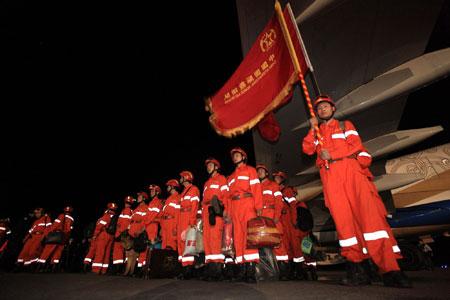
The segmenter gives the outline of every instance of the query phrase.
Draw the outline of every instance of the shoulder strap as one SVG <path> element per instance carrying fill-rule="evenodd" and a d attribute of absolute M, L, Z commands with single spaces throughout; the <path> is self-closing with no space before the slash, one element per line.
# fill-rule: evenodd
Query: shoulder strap
<path fill-rule="evenodd" d="M 339 125 L 340 129 L 344 132 L 346 131 L 345 126 L 345 121 L 343 121 L 339 120 Z"/>

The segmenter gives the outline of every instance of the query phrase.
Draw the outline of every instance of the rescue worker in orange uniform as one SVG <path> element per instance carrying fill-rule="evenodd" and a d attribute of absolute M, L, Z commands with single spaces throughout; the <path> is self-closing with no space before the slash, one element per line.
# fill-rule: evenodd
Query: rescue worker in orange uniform
<path fill-rule="evenodd" d="M 233 228 L 236 262 L 239 266 L 239 272 L 234 279 L 236 281 L 246 281 L 250 283 L 256 283 L 255 270 L 256 265 L 259 261 L 259 254 L 258 249 L 247 249 L 247 223 L 249 220 L 262 215 L 263 203 L 261 185 L 254 167 L 246 165 L 247 157 L 246 152 L 240 148 L 232 148 L 231 153 L 232 160 L 235 165 L 235 170 L 228 178 L 229 193 L 227 199 L 225 217 L 231 219 L 233 223 Z"/>
<path fill-rule="evenodd" d="M 62 244 L 46 244 L 42 252 L 38 261 L 40 264 L 45 265 L 48 260 L 51 265 L 55 266 L 60 264 L 62 252 L 70 237 L 70 234 L 73 228 L 74 219 L 72 215 L 74 209 L 70 206 L 65 206 L 63 212 L 63 213 L 58 216 L 48 230 L 48 232 L 59 231 L 64 233 L 64 239 Z"/>
<path fill-rule="evenodd" d="M 98 219 L 93 235 L 91 242 L 92 251 L 91 248 L 88 254 L 85 259 L 85 262 L 91 260 L 92 262 L 92 272 L 99 274 L 106 274 L 109 264 L 111 249 L 114 238 L 112 234 L 108 233 L 106 229 L 107 229 L 118 208 L 116 203 L 111 202 L 107 204 L 107 209 L 104 213 L 102 217 Z M 95 245 L 92 248 L 92 243 Z"/>
<path fill-rule="evenodd" d="M 145 202 L 148 198 L 148 194 L 145 192 L 139 192 L 137 195 L 137 201 L 138 205 L 133 211 L 128 231 L 129 235 L 134 238 L 138 238 L 146 229 L 149 210 L 147 205 Z M 147 253 L 146 249 L 139 253 L 138 262 L 138 268 L 136 271 L 137 274 L 140 275 L 143 266 L 146 265 L 146 259 Z"/>
<path fill-rule="evenodd" d="M 297 207 L 308 208 L 304 202 L 297 201 L 296 196 L 297 196 L 297 192 L 295 188 L 286 185 L 287 176 L 284 172 L 278 171 L 273 173 L 274 181 L 279 184 L 283 195 L 283 206 L 281 219 L 286 235 L 286 239 L 285 240 L 290 262 L 290 274 L 288 278 L 298 280 L 317 279 L 315 267 L 316 265 L 315 261 L 313 262 L 307 262 L 303 253 L 301 244 L 304 237 L 308 236 L 308 232 L 305 232 L 297 228 Z"/>
<path fill-rule="evenodd" d="M 183 271 L 178 278 L 183 279 L 190 279 L 193 275 L 193 268 L 195 257 L 191 255 L 183 255 L 185 248 L 185 243 L 180 236 L 183 232 L 196 225 L 197 216 L 200 198 L 200 193 L 198 188 L 192 184 L 194 178 L 192 173 L 189 171 L 182 171 L 180 174 L 180 182 L 183 186 L 183 190 L 180 195 L 180 211 L 177 228 L 178 240 L 178 247 L 179 261 L 182 263 Z"/>
<path fill-rule="evenodd" d="M 165 201 L 164 205 L 160 214 L 161 226 L 162 249 L 168 249 L 177 250 L 177 227 L 180 210 L 180 196 L 177 190 L 180 186 L 177 180 L 172 179 L 166 182 L 167 192 L 169 193 L 169 197 Z"/>
<path fill-rule="evenodd" d="M 159 217 L 163 205 L 161 199 L 158 198 L 161 193 L 161 188 L 157 185 L 152 184 L 148 187 L 150 195 L 150 201 L 148 204 L 148 209 L 149 211 L 147 215 L 146 222 L 146 229 L 149 240 L 151 244 L 155 244 L 157 240 L 158 236 L 159 222 Z"/>
<path fill-rule="evenodd" d="M 216 281 L 221 279 L 222 270 L 221 270 L 224 263 L 225 257 L 222 253 L 223 216 L 217 215 L 215 213 L 213 205 L 220 210 L 219 205 L 223 203 L 228 191 L 227 179 L 222 175 L 219 172 L 221 166 L 218 160 L 211 158 L 205 160 L 205 165 L 209 178 L 204 185 L 202 207 L 203 231 L 203 242 L 205 250 L 205 262 L 207 265 L 207 276 L 204 278 L 209 281 Z"/>
<path fill-rule="evenodd" d="M 43 249 L 42 241 L 49 229 L 52 224 L 49 216 L 45 212 L 43 208 L 36 208 L 34 211 L 34 216 L 36 220 L 34 221 L 32 226 L 25 237 L 23 241 L 24 245 L 18 257 L 17 262 L 18 265 L 22 265 L 26 267 L 29 267 L 38 261 L 40 255 Z"/>
<path fill-rule="evenodd" d="M 403 287 L 411 287 L 409 281 L 401 271 L 397 263 L 393 240 L 389 237 L 388 226 L 385 217 L 380 212 L 376 203 L 370 199 L 361 198 L 370 193 L 372 189 L 371 184 L 356 158 L 364 149 L 358 133 L 350 121 L 343 122 L 343 128 L 338 120 L 332 118 L 336 109 L 334 102 L 327 96 L 319 96 L 314 103 L 318 116 L 323 121 L 320 125 L 323 146 L 320 145 L 313 127 L 318 124 L 317 118 L 310 118 L 311 129 L 303 140 L 303 151 L 310 156 L 317 152 L 316 164 L 320 171 L 326 205 L 329 209 L 335 223 L 341 248 L 341 253 L 348 261 L 347 277 L 341 282 L 346 285 L 362 285 L 371 283 L 361 264 L 365 257 L 363 249 L 366 244 L 368 253 L 383 275 L 383 281 L 386 286 Z M 363 241 L 357 238 L 363 236 Z"/>
<path fill-rule="evenodd" d="M 118 217 L 113 248 L 113 255 L 111 273 L 114 274 L 121 273 L 125 262 L 125 251 L 120 240 L 120 237 L 123 232 L 127 230 L 131 220 L 132 211 L 131 207 L 135 200 L 132 196 L 126 196 L 124 200 L 124 207 Z"/>
<path fill-rule="evenodd" d="M 257 164 L 256 169 L 261 185 L 263 201 L 263 207 L 262 216 L 273 219 L 279 232 L 283 235 L 283 227 L 281 223 L 281 217 L 283 205 L 283 200 L 279 185 L 268 178 L 269 174 L 268 168 L 262 164 Z M 282 239 L 279 247 L 272 250 L 278 263 L 280 272 L 280 280 L 288 280 L 288 262 L 289 258 Z"/>

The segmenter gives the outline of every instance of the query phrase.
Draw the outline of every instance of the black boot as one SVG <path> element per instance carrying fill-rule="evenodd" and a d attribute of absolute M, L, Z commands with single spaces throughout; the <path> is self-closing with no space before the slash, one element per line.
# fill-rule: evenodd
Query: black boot
<path fill-rule="evenodd" d="M 307 280 L 308 277 L 305 269 L 304 264 L 303 262 L 299 263 L 294 263 L 294 279 L 297 280 Z"/>
<path fill-rule="evenodd" d="M 225 264 L 223 270 L 222 268 L 223 280 L 228 281 L 232 281 L 233 277 L 234 277 L 234 273 L 235 265 L 233 264 Z"/>
<path fill-rule="evenodd" d="M 361 264 L 364 270 L 364 271 L 369 278 L 371 282 L 381 282 L 382 280 L 381 276 L 378 273 L 378 269 L 376 265 L 369 259 L 365 259 Z"/>
<path fill-rule="evenodd" d="M 382 275 L 382 279 L 385 286 L 391 287 L 404 288 L 412 288 L 412 285 L 409 279 L 403 272 L 399 271 L 392 271 Z"/>
<path fill-rule="evenodd" d="M 363 268 L 361 263 L 347 262 L 346 269 L 346 277 L 342 279 L 340 283 L 343 285 L 350 286 L 356 286 L 369 285 L 370 283 L 370 279 L 366 274 Z"/>
<path fill-rule="evenodd" d="M 232 282 L 241 282 L 245 281 L 246 275 L 246 266 L 243 262 L 242 264 L 239 264 L 235 265 L 235 268 L 237 268 L 237 273 L 236 271 L 232 279 Z"/>
<path fill-rule="evenodd" d="M 112 276 L 117 275 L 118 271 L 118 265 L 116 264 L 112 264 L 108 269 L 108 270 L 106 275 Z"/>
<path fill-rule="evenodd" d="M 289 267 L 287 262 L 282 261 L 278 261 L 279 273 L 279 280 L 282 281 L 288 281 L 289 279 Z"/>
<path fill-rule="evenodd" d="M 291 280 L 295 280 L 295 263 L 293 261 L 289 261 L 288 266 L 288 279 Z"/>
<path fill-rule="evenodd" d="M 83 273 L 88 273 L 91 269 L 91 265 L 89 264 L 83 264 Z"/>
<path fill-rule="evenodd" d="M 222 264 L 220 263 L 211 263 L 207 265 L 209 265 L 208 274 L 208 281 L 221 281 L 222 279 Z"/>
<path fill-rule="evenodd" d="M 307 276 L 308 280 L 315 281 L 319 280 L 318 279 L 317 270 L 315 265 L 309 264 L 306 267 Z"/>
<path fill-rule="evenodd" d="M 184 266 L 183 268 L 182 266 L 182 271 L 177 278 L 177 279 L 182 280 L 188 280 L 192 279 L 193 275 L 193 266 Z"/>
<path fill-rule="evenodd" d="M 246 263 L 246 272 L 245 281 L 248 283 L 256 283 L 256 263 L 252 262 L 250 263 Z"/>

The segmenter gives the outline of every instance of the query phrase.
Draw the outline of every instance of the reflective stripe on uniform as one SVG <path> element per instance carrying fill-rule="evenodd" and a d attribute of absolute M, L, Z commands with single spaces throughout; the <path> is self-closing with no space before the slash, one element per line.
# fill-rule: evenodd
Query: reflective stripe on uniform
<path fill-rule="evenodd" d="M 298 263 L 306 261 L 305 260 L 305 259 L 302 255 L 302 257 L 293 258 L 293 262 Z"/>
<path fill-rule="evenodd" d="M 339 243 L 341 247 L 347 247 L 352 246 L 358 244 L 356 237 L 354 237 L 347 239 L 343 240 L 339 240 Z"/>
<path fill-rule="evenodd" d="M 360 156 L 372 157 L 371 156 L 369 153 L 365 152 L 361 152 L 357 155 Z"/>
<path fill-rule="evenodd" d="M 191 198 L 190 201 L 199 201 L 199 197 L 197 196 L 195 196 Z"/>
<path fill-rule="evenodd" d="M 250 185 L 254 185 L 255 184 L 260 183 L 259 179 L 252 179 L 254 180 L 250 180 Z"/>
<path fill-rule="evenodd" d="M 131 216 L 127 215 L 125 215 L 121 214 L 120 216 L 119 214 L 119 218 L 131 219 Z"/>
<path fill-rule="evenodd" d="M 268 195 L 272 195 L 274 193 L 270 190 L 264 190 L 263 192 L 263 196 L 264 194 Z"/>
<path fill-rule="evenodd" d="M 385 230 L 382 230 L 378 231 L 370 233 L 364 233 L 364 238 L 367 242 L 368 241 L 376 240 L 384 238 L 389 238 L 388 234 Z"/>
<path fill-rule="evenodd" d="M 359 135 L 357 131 L 353 130 L 350 130 L 345 132 L 345 137 L 348 137 L 350 135 L 354 135 L 358 136 Z"/>
<path fill-rule="evenodd" d="M 108 223 L 102 220 L 100 220 L 99 223 L 103 225 L 106 225 Z"/>
<path fill-rule="evenodd" d="M 282 193 L 279 191 L 277 191 L 272 195 L 277 196 L 282 196 Z"/>
<path fill-rule="evenodd" d="M 337 134 L 332 134 L 332 139 L 345 139 L 345 137 L 346 137 L 344 133 L 335 133 Z"/>
<path fill-rule="evenodd" d="M 259 253 L 256 253 L 252 254 L 244 254 L 244 258 L 246 261 L 259 259 L 260 257 L 259 258 Z"/>
<path fill-rule="evenodd" d="M 393 252 L 396 253 L 400 253 L 401 252 L 400 248 L 396 245 L 394 245 L 393 248 Z"/>
<path fill-rule="evenodd" d="M 219 189 L 219 185 L 217 184 L 211 184 L 209 187 L 209 188 L 214 189 Z"/>
<path fill-rule="evenodd" d="M 225 258 L 226 257 L 222 254 L 209 254 L 211 255 L 206 255 L 205 258 L 206 261 L 211 260 L 224 260 Z"/>
<path fill-rule="evenodd" d="M 65 215 L 65 217 L 71 220 L 72 220 L 73 223 L 74 221 L 73 217 L 69 216 L 70 215 Z"/>
<path fill-rule="evenodd" d="M 240 180 L 249 180 L 249 177 L 247 176 L 238 176 L 237 179 Z"/>
<path fill-rule="evenodd" d="M 226 191 L 224 190 L 228 191 L 229 189 L 227 185 L 223 185 L 220 189 L 222 191 Z"/>
<path fill-rule="evenodd" d="M 285 255 L 281 256 L 276 256 L 276 260 L 279 261 L 288 261 L 288 255 Z"/>
<path fill-rule="evenodd" d="M 122 259 L 117 259 L 119 260 L 115 260 L 114 259 L 113 264 L 120 264 L 124 263 L 124 260 Z"/>
<path fill-rule="evenodd" d="M 187 257 L 182 257 L 182 262 L 193 262 L 194 260 L 194 256 L 185 256 Z"/>

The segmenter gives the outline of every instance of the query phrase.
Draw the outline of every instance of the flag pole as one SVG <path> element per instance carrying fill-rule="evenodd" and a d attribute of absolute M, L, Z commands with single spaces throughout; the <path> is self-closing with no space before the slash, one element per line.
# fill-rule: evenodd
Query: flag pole
<path fill-rule="evenodd" d="M 295 72 L 297 73 L 301 84 L 302 89 L 304 94 L 311 118 L 315 118 L 316 117 L 310 96 L 298 58 L 286 23 L 281 6 L 278 0 L 276 0 L 275 5 L 275 9 L 280 26 L 288 49 L 292 60 Z M 318 141 L 321 147 L 323 146 L 322 137 L 320 130 L 317 124 L 314 126 L 314 130 L 317 136 Z M 325 165 L 326 169 L 329 169 L 329 164 L 327 160 L 325 160 Z"/>

